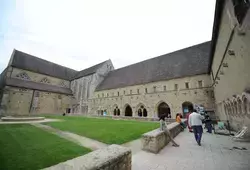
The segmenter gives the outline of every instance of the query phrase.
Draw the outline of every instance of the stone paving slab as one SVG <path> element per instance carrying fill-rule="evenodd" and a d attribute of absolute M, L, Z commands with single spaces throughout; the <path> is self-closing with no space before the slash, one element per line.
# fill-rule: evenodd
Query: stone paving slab
<path fill-rule="evenodd" d="M 233 142 L 232 137 L 203 133 L 202 146 L 198 146 L 193 137 L 193 133 L 185 132 L 181 132 L 175 139 L 178 144 L 181 146 L 177 148 L 171 146 L 171 143 L 162 150 L 157 154 L 154 154 L 143 151 L 138 152 L 132 156 L 132 170 L 160 170 L 164 169 L 173 170 L 207 170 L 250 170 L 250 143 L 245 143 Z M 248 150 L 239 150 L 231 149 L 234 147 L 244 147 Z"/>
<path fill-rule="evenodd" d="M 126 147 L 130 149 L 131 149 L 132 153 L 132 155 L 133 155 L 139 152 L 140 151 L 142 151 L 141 147 L 142 149 L 142 144 L 141 139 L 136 139 L 138 140 L 135 140 L 128 142 L 124 144 L 121 145 L 125 147 Z"/>
<path fill-rule="evenodd" d="M 61 121 L 63 120 L 55 119 L 43 119 L 45 120 L 31 121 L 4 121 L 0 120 L 0 124 L 27 124 L 38 123 L 53 122 L 57 121 Z"/>
<path fill-rule="evenodd" d="M 78 144 L 85 147 L 89 148 L 93 150 L 95 150 L 106 147 L 108 145 L 98 141 L 82 136 L 69 132 L 59 130 L 46 125 L 40 124 L 31 124 L 37 127 L 47 131 L 55 134 L 63 138 Z"/>

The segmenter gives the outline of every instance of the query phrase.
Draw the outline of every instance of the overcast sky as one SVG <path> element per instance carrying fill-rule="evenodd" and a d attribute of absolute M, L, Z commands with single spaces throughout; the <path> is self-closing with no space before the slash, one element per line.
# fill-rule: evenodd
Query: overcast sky
<path fill-rule="evenodd" d="M 76 70 L 81 70 L 108 59 L 111 59 L 115 67 L 118 68 L 153 57 L 157 56 L 200 43 L 211 40 L 214 12 L 215 4 L 215 0 L 0 0 L 0 73 L 6 67 L 12 52 L 14 48 L 22 51 Z"/>

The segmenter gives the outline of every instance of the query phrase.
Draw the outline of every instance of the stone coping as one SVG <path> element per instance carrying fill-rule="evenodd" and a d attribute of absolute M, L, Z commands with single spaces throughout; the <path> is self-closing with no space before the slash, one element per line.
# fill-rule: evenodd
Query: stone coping
<path fill-rule="evenodd" d="M 43 120 L 46 118 L 44 117 L 17 117 L 5 116 L 7 117 L 2 117 L 1 120 L 4 121 L 9 121 L 13 122 L 18 121 L 34 121 Z"/>
<path fill-rule="evenodd" d="M 108 169 L 123 170 L 131 170 L 131 150 L 125 147 L 123 147 L 119 145 L 114 144 L 107 147 L 99 149 L 83 156 L 78 157 L 74 159 L 61 163 L 58 164 L 48 168 L 45 169 L 48 170 L 62 170 L 60 169 L 69 170 L 77 169 L 86 170 Z"/>
<path fill-rule="evenodd" d="M 95 116 L 90 115 L 90 116 L 87 117 L 105 118 L 114 119 L 127 120 L 131 120 L 146 121 L 152 121 L 156 122 L 159 121 L 159 118 L 153 117 L 140 117 L 136 116 L 132 117 L 128 116 L 109 116 L 111 115 L 103 116 L 99 116 L 95 115 Z M 170 122 L 174 122 L 177 120 L 170 118 L 172 119 L 168 119 L 165 121 Z"/>
<path fill-rule="evenodd" d="M 141 141 L 142 143 L 142 150 L 143 150 L 157 154 L 155 153 L 157 153 L 167 145 L 170 141 L 170 140 L 169 136 L 164 133 L 166 132 L 159 130 L 161 129 L 156 129 L 142 135 Z M 172 136 L 172 137 L 176 137 L 181 131 L 182 129 L 180 124 L 176 122 L 174 122 L 172 123 L 167 125 L 167 127 L 170 132 Z M 184 122 L 187 120 L 183 119 L 183 123 Z"/>
<path fill-rule="evenodd" d="M 164 134 L 164 131 L 161 131 L 160 129 L 157 129 L 153 130 L 143 134 L 143 136 L 156 137 L 162 134 Z M 179 125 L 179 123 L 175 122 L 174 123 L 168 124 L 167 127 L 169 130 L 170 132 L 173 128 L 177 128 Z"/>

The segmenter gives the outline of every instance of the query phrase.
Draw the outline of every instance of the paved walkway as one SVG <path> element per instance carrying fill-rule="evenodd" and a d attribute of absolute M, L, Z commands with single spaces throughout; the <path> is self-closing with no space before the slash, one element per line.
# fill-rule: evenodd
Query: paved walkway
<path fill-rule="evenodd" d="M 0 120 L 0 124 L 25 124 L 38 123 L 53 122 L 57 121 L 61 121 L 63 120 L 55 119 L 47 119 L 47 118 L 43 120 L 31 121 L 4 121 Z"/>
<path fill-rule="evenodd" d="M 131 149 L 132 153 L 132 155 L 133 155 L 141 151 L 142 151 L 141 148 L 141 139 L 136 139 L 138 140 L 134 140 L 124 144 L 121 145 L 125 147 L 126 147 L 130 149 Z"/>
<path fill-rule="evenodd" d="M 69 132 L 59 130 L 46 125 L 40 124 L 35 124 L 35 123 L 31 125 L 33 125 L 46 131 L 50 132 L 59 136 L 63 138 L 78 144 L 85 147 L 89 148 L 93 150 L 95 150 L 108 146 L 108 145 L 92 139 L 85 137 Z"/>
<path fill-rule="evenodd" d="M 132 170 L 197 170 L 250 170 L 250 143 L 241 143 L 232 141 L 230 137 L 204 133 L 202 141 L 202 146 L 198 146 L 194 140 L 193 134 L 188 132 L 181 132 L 175 139 L 178 144 L 180 144 L 179 148 L 172 147 L 170 144 L 163 149 L 159 154 L 155 154 L 149 153 L 142 151 L 138 152 L 132 156 Z M 231 149 L 234 147 L 244 147 L 248 150 Z"/>

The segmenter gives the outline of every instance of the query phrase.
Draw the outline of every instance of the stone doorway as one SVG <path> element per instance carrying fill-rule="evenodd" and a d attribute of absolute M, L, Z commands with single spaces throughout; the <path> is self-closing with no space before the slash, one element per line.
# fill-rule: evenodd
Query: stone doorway
<path fill-rule="evenodd" d="M 193 104 L 190 102 L 187 101 L 182 104 L 183 117 L 185 118 L 187 114 L 191 112 L 192 109 L 193 111 Z"/>
<path fill-rule="evenodd" d="M 171 111 L 169 105 L 167 103 L 163 102 L 159 104 L 158 107 L 158 115 L 159 119 L 162 115 L 166 114 L 167 115 L 171 115 Z"/>
<path fill-rule="evenodd" d="M 125 116 L 132 116 L 132 109 L 128 104 L 125 108 Z"/>

